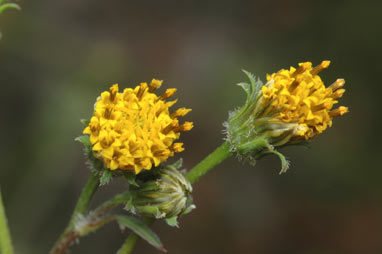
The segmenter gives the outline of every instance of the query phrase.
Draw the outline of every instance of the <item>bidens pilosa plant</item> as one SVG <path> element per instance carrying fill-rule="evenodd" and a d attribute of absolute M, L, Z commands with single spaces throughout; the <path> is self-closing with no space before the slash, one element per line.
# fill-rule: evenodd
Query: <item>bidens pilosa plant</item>
<path fill-rule="evenodd" d="M 228 158 L 234 155 L 241 160 L 248 161 L 253 164 L 262 157 L 268 154 L 275 154 L 282 160 L 281 172 L 285 172 L 289 164 L 285 157 L 275 149 L 294 144 L 302 144 L 315 138 L 332 125 L 333 118 L 343 115 L 349 111 L 345 106 L 335 106 L 344 93 L 344 79 L 338 79 L 326 87 L 318 74 L 330 65 L 330 61 L 324 61 L 313 68 L 311 62 L 300 63 L 296 68 L 283 69 L 267 76 L 265 84 L 250 73 L 245 71 L 251 83 L 239 83 L 246 93 L 247 97 L 243 106 L 229 113 L 228 119 L 224 124 L 225 142 L 188 172 L 182 169 L 182 158 L 170 165 L 165 164 L 167 159 L 184 150 L 183 143 L 177 141 L 181 133 L 193 129 L 193 123 L 186 121 L 181 123 L 179 119 L 192 110 L 186 108 L 172 109 L 177 100 L 168 101 L 177 92 L 175 88 L 167 89 L 159 96 L 154 92 L 162 86 L 162 81 L 154 79 L 148 84 L 144 82 L 134 88 L 126 88 L 120 92 L 118 84 L 113 85 L 99 96 L 94 105 L 94 112 L 89 120 L 83 120 L 84 126 L 83 135 L 75 139 L 84 145 L 87 158 L 92 171 L 80 195 L 71 217 L 66 227 L 51 250 L 50 254 L 65 254 L 71 245 L 90 233 L 94 232 L 107 223 L 116 221 L 121 229 L 129 228 L 132 232 L 116 253 L 121 254 L 131 254 L 139 237 L 160 250 L 165 251 L 160 239 L 149 227 L 155 220 L 163 219 L 171 226 L 178 226 L 178 218 L 195 208 L 191 198 L 192 185 L 206 173 Z M 115 177 L 124 177 L 129 186 L 122 192 L 90 211 L 89 204 L 98 188 L 110 182 Z M 0 254 L 14 254 L 13 247 L 0 192 Z M 20 9 L 17 4 L 0 0 L 0 14 L 9 9 Z M 118 206 L 122 206 L 126 209 L 120 214 L 111 211 Z"/>
<path fill-rule="evenodd" d="M 246 93 L 247 97 L 244 105 L 229 113 L 228 119 L 224 124 L 225 142 L 188 172 L 182 169 L 182 159 L 171 165 L 163 164 L 168 158 L 183 150 L 183 143 L 176 142 L 182 132 L 191 130 L 194 125 L 190 122 L 179 123 L 179 118 L 186 115 L 191 109 L 182 108 L 169 112 L 177 100 L 167 101 L 174 93 L 176 89 L 168 89 L 159 97 L 153 92 L 163 84 L 154 78 L 149 85 L 142 83 L 133 89 L 127 88 L 120 92 L 118 85 L 113 85 L 109 91 L 103 92 L 94 105 L 94 113 L 90 120 L 85 122 L 84 136 L 78 138 L 85 146 L 90 163 L 94 170 L 81 195 L 71 221 L 51 252 L 55 254 L 64 253 L 75 240 L 95 231 L 103 225 L 114 220 L 118 222 L 121 228 L 128 228 L 133 231 L 117 252 L 118 254 L 131 253 L 137 240 L 141 237 L 160 250 L 164 250 L 159 238 L 148 226 L 156 219 L 164 219 L 170 226 L 178 226 L 178 217 L 188 213 L 194 208 L 191 195 L 192 185 L 207 172 L 226 159 L 234 155 L 241 160 L 248 161 L 253 164 L 262 157 L 268 154 L 275 154 L 282 160 L 281 172 L 285 172 L 289 165 L 285 157 L 275 149 L 293 144 L 302 144 L 315 138 L 332 125 L 333 118 L 348 113 L 348 108 L 343 106 L 336 107 L 338 100 L 345 92 L 343 79 L 338 79 L 327 88 L 318 74 L 330 65 L 330 61 L 324 61 L 313 68 L 311 62 L 302 62 L 295 68 L 283 69 L 268 76 L 265 84 L 245 70 L 250 83 L 239 83 Z M 124 176 L 129 184 L 129 188 L 123 193 L 119 194 L 92 211 L 87 212 L 88 203 L 100 183 L 105 184 L 115 176 Z M 125 210 L 136 216 L 111 214 L 111 210 L 119 205 L 124 205 Z"/>
<path fill-rule="evenodd" d="M 265 84 L 247 71 L 250 83 L 239 83 L 246 93 L 247 97 L 244 105 L 229 113 L 228 120 L 224 123 L 225 141 L 213 152 L 187 172 L 182 167 L 182 158 L 170 165 L 165 164 L 166 160 L 184 150 L 183 143 L 178 142 L 181 133 L 192 129 L 194 123 L 186 121 L 180 123 L 180 119 L 192 110 L 186 108 L 172 109 L 177 100 L 169 100 L 177 89 L 167 89 L 160 96 L 154 92 L 161 87 L 162 81 L 154 79 L 148 84 L 142 83 L 134 88 L 127 88 L 120 92 L 118 84 L 113 85 L 98 97 L 94 106 L 94 111 L 89 121 L 82 121 L 85 125 L 82 136 L 77 138 L 84 146 L 92 171 L 76 205 L 69 223 L 51 250 L 51 254 L 63 254 L 80 238 L 96 231 L 108 222 L 116 221 L 122 229 L 129 228 L 132 232 L 116 253 L 121 254 L 131 254 L 138 239 L 141 238 L 160 250 L 165 251 L 160 239 L 148 226 L 156 220 L 164 220 L 169 226 L 178 226 L 178 218 L 195 208 L 191 198 L 192 185 L 206 173 L 228 158 L 234 155 L 240 160 L 248 161 L 253 164 L 262 157 L 268 154 L 275 154 L 282 160 L 281 172 L 285 172 L 289 164 L 285 157 L 276 149 L 294 144 L 303 144 L 315 138 L 333 124 L 333 118 L 349 112 L 346 106 L 336 106 L 338 100 L 345 92 L 343 79 L 338 79 L 326 87 L 318 74 L 330 65 L 330 61 L 324 61 L 313 68 L 312 62 L 304 62 L 295 67 L 280 70 L 267 76 Z M 109 183 L 115 177 L 124 177 L 129 186 L 124 191 L 89 212 L 89 203 L 99 186 Z M 113 209 L 121 205 L 126 210 L 121 214 L 116 214 Z"/>

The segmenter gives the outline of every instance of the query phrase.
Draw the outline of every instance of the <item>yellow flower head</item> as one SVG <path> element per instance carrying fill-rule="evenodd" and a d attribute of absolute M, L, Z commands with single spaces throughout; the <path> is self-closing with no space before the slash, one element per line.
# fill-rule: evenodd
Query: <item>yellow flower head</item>
<path fill-rule="evenodd" d="M 171 101 L 165 101 L 175 93 L 176 89 L 167 89 L 161 96 L 157 96 L 153 91 L 161 86 L 162 82 L 153 78 L 149 86 L 145 83 L 142 83 L 133 89 L 127 87 L 121 94 L 117 84 L 111 86 L 110 91 L 104 91 L 98 99 L 94 107 L 94 113 L 88 125 L 82 133 L 89 134 L 93 152 L 95 156 L 103 162 L 106 167 L 112 170 L 120 169 L 133 171 L 137 174 L 143 170 L 150 170 L 153 164 L 157 166 L 169 157 L 174 155 L 174 152 L 180 152 L 184 150 L 183 143 L 176 143 L 175 140 L 179 138 L 181 131 L 190 131 L 193 127 L 192 122 L 179 123 L 178 117 L 186 115 L 191 109 L 180 108 L 172 113 L 169 112 L 169 108 L 175 104 L 177 100 Z"/>
<path fill-rule="evenodd" d="M 348 108 L 343 106 L 333 109 L 334 105 L 338 103 L 337 99 L 346 91 L 342 88 L 346 81 L 339 79 L 326 88 L 318 73 L 329 66 L 330 61 L 324 61 L 319 65 L 313 68 L 311 62 L 300 63 L 298 68 L 290 67 L 289 71 L 284 69 L 267 76 L 267 81 L 265 85 L 249 72 L 244 71 L 251 83 L 239 83 L 247 95 L 247 100 L 243 106 L 230 113 L 228 119 L 225 123 L 226 131 L 226 139 L 230 145 L 230 150 L 237 154 L 239 158 L 254 163 L 265 154 L 275 154 L 281 159 L 282 165 L 281 172 L 285 172 L 288 167 L 288 163 L 285 157 L 274 148 L 291 144 L 303 144 L 302 141 L 312 139 L 332 125 L 332 118 L 348 112 Z"/>
<path fill-rule="evenodd" d="M 332 110 L 334 104 L 338 103 L 337 99 L 341 97 L 346 90 L 342 88 L 346 82 L 342 79 L 339 79 L 326 88 L 318 73 L 329 66 L 330 61 L 323 61 L 321 64 L 313 68 L 311 62 L 300 63 L 298 68 L 291 67 L 287 70 L 283 69 L 277 72 L 267 76 L 267 83 L 261 88 L 263 96 L 260 104 L 269 105 L 263 114 L 266 115 L 276 113 L 275 117 L 286 123 L 295 123 L 294 136 L 295 140 L 301 138 L 310 139 L 315 137 L 326 129 L 332 125 L 332 118 L 336 116 L 342 115 L 348 112 L 348 108 L 341 106 L 336 109 Z"/>

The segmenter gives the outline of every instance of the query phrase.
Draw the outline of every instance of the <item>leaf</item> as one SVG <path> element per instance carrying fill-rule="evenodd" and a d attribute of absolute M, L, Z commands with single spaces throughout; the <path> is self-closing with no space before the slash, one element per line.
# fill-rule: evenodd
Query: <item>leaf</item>
<path fill-rule="evenodd" d="M 81 136 L 80 136 L 76 138 L 75 137 L 75 141 L 77 141 L 81 143 L 86 147 L 91 147 L 91 144 L 89 135 L 83 135 Z"/>
<path fill-rule="evenodd" d="M 145 224 L 139 220 L 134 217 L 125 215 L 118 215 L 117 214 L 116 219 L 119 224 L 120 228 L 123 229 L 128 228 L 145 240 L 150 244 L 156 248 L 164 252 L 166 252 L 158 236 Z"/>
<path fill-rule="evenodd" d="M 113 176 L 113 174 L 110 170 L 106 169 L 105 169 L 100 178 L 100 186 L 102 186 L 109 183 Z"/>

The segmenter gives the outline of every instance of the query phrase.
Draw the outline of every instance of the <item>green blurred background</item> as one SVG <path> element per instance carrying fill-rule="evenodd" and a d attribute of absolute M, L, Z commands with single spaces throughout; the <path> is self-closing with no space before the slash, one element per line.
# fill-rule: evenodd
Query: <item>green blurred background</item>
<path fill-rule="evenodd" d="M 338 78 L 345 78 L 347 91 L 340 104 L 349 106 L 350 113 L 335 120 L 334 125 L 314 141 L 311 148 L 291 147 L 283 150 L 291 162 L 291 169 L 285 174 L 278 176 L 280 166 L 277 157 L 266 157 L 254 167 L 242 164 L 231 158 L 208 174 L 194 186 L 194 200 L 198 208 L 180 220 L 181 229 L 171 228 L 160 222 L 153 227 L 170 253 L 262 253 L 281 254 L 382 253 L 382 182 L 380 138 L 381 122 L 381 64 L 382 48 L 381 17 L 382 1 L 306 1 L 300 0 L 280 1 L 107 1 L 93 0 L 39 1 L 19 1 L 22 12 L 10 11 L 0 17 L 0 26 L 3 37 L 0 41 L 1 126 L 1 159 L 0 180 L 17 254 L 46 254 L 68 220 L 81 189 L 89 174 L 80 144 L 73 139 L 83 131 L 79 119 L 89 117 L 96 97 L 114 83 L 119 83 L 122 88 L 134 86 L 141 81 L 149 81 L 153 78 L 164 79 L 164 88 L 177 87 L 178 105 L 193 108 L 187 119 L 195 122 L 195 129 L 182 135 L 186 150 L 181 154 L 188 170 L 222 142 L 222 123 L 227 117 L 227 112 L 244 103 L 245 95 L 235 84 L 247 79 L 240 69 L 246 69 L 265 79 L 265 75 L 305 60 L 316 64 L 327 59 L 332 61 L 331 67 L 321 74 L 327 85 Z M 83 239 L 71 249 L 73 254 L 94 253 L 114 253 L 128 234 L 120 232 L 114 223 Z M 97 193 L 92 206 L 98 205 L 126 187 L 126 182 L 117 179 Z M 142 241 L 137 247 L 136 253 L 160 253 Z"/>

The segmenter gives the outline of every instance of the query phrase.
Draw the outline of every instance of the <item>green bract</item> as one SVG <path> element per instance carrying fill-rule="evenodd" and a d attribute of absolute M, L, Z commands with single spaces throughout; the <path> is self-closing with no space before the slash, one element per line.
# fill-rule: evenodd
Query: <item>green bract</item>
<path fill-rule="evenodd" d="M 252 74 L 243 70 L 250 80 L 250 84 L 242 82 L 238 84 L 246 92 L 247 96 L 245 104 L 241 107 L 229 113 L 228 120 L 224 123 L 226 138 L 230 145 L 230 151 L 236 154 L 240 160 L 248 161 L 253 165 L 259 159 L 267 154 L 275 154 L 281 159 L 282 165 L 281 173 L 285 172 L 288 167 L 288 162 L 282 154 L 274 150 L 273 146 L 279 146 L 284 144 L 288 141 L 293 130 L 289 125 L 269 115 L 264 113 L 269 105 L 261 103 L 263 82 Z"/>
<path fill-rule="evenodd" d="M 143 172 L 136 177 L 136 182 L 138 186 L 130 185 L 130 189 L 132 196 L 131 201 L 126 205 L 126 209 L 129 210 L 135 214 L 159 219 L 161 218 L 166 219 L 167 223 L 172 226 L 177 226 L 176 218 L 180 215 L 187 213 L 196 207 L 192 203 L 192 196 L 191 198 L 192 186 L 178 169 L 181 165 L 181 161 L 174 164 L 154 169 L 149 172 Z"/>

